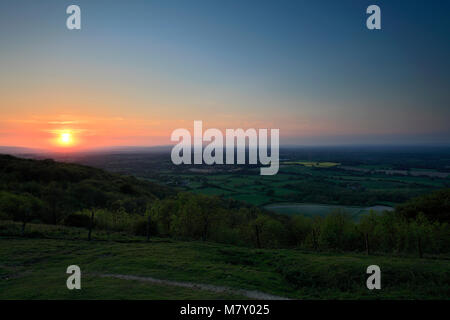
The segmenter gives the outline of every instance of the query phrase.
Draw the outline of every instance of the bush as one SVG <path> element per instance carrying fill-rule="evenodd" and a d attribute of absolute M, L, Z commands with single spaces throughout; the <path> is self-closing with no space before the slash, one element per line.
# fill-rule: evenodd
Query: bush
<path fill-rule="evenodd" d="M 147 234 L 147 224 L 148 224 L 147 220 L 144 217 L 134 222 L 132 231 L 134 235 L 141 236 L 146 236 Z M 150 231 L 150 236 L 155 236 L 157 233 L 157 228 L 156 224 L 152 221 L 150 223 L 150 228 L 149 233 Z"/>
<path fill-rule="evenodd" d="M 90 220 L 89 216 L 82 214 L 71 214 L 65 219 L 64 223 L 66 226 L 77 227 L 88 228 L 90 225 Z"/>

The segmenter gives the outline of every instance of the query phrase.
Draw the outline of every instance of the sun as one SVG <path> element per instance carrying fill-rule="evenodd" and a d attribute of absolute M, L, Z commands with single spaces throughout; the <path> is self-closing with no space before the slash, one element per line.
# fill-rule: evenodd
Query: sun
<path fill-rule="evenodd" d="M 73 144 L 73 138 L 72 133 L 68 132 L 64 132 L 60 134 L 59 139 L 58 141 L 60 145 L 67 146 L 69 146 Z"/>

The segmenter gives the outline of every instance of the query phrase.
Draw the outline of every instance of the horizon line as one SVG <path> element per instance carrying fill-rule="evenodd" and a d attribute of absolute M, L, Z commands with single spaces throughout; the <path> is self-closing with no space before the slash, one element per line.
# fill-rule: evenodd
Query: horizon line
<path fill-rule="evenodd" d="M 98 147 L 81 149 L 71 148 L 50 149 L 42 148 L 34 148 L 19 146 L 0 146 L 0 154 L 8 154 L 15 149 L 17 149 L 16 153 L 10 153 L 13 154 L 36 153 L 67 154 L 86 153 L 122 152 L 131 152 L 135 149 L 134 151 L 144 151 L 143 149 L 167 149 L 171 148 L 175 145 L 165 144 L 167 145 L 160 145 L 148 146 L 144 145 L 140 146 L 126 145 Z M 394 143 L 390 144 L 382 143 L 343 143 L 339 144 L 280 144 L 279 149 L 302 148 L 381 148 L 450 148 L 450 143 Z M 5 153 L 3 152 L 8 150 L 6 149 L 12 149 Z M 245 149 L 248 149 L 247 144 Z"/>

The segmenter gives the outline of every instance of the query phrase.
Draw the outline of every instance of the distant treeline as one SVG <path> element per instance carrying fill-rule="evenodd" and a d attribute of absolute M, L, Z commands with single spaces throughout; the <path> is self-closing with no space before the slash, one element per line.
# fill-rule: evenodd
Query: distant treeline
<path fill-rule="evenodd" d="M 411 198 L 420 194 L 421 190 L 416 190 L 408 188 L 399 188 L 395 190 L 382 190 L 378 189 L 374 190 L 363 187 L 360 183 L 356 183 L 350 184 L 345 181 L 340 181 L 337 179 L 329 179 L 319 176 L 314 176 L 310 177 L 306 176 L 302 182 L 289 182 L 282 186 L 287 189 L 295 190 L 295 193 L 285 195 L 286 201 L 291 202 L 316 203 L 363 206 L 373 206 L 383 202 L 400 203 L 405 202 Z M 367 178 L 367 174 L 352 172 L 351 175 Z M 329 168 L 328 171 L 332 172 L 339 169 Z"/>
<path fill-rule="evenodd" d="M 290 216 L 278 215 L 236 201 L 210 196 L 175 191 L 169 188 L 131 177 L 112 174 L 98 169 L 72 164 L 59 163 L 49 160 L 40 161 L 19 159 L 8 156 L 0 156 L 0 219 L 22 221 L 24 231 L 27 223 L 36 222 L 88 228 L 95 235 L 95 230 L 119 231 L 148 237 L 159 236 L 190 240 L 200 240 L 263 248 L 275 248 L 294 247 L 322 251 L 346 251 L 390 253 L 412 253 L 422 256 L 426 254 L 448 254 L 450 250 L 450 190 L 443 190 L 413 200 L 397 208 L 395 212 L 372 213 L 355 222 L 344 211 L 334 211 L 324 218 L 318 217 Z"/>
<path fill-rule="evenodd" d="M 304 159 L 310 161 L 326 161 L 337 162 L 347 166 L 371 165 L 378 166 L 382 163 L 387 169 L 400 170 L 411 170 L 420 168 L 429 170 L 432 169 L 442 172 L 449 172 L 450 168 L 448 164 L 450 160 L 450 149 L 446 146 L 438 146 L 432 147 L 428 146 L 386 146 L 382 147 L 374 146 L 338 146 L 334 147 L 304 147 L 280 148 L 280 157 L 290 159 Z"/>

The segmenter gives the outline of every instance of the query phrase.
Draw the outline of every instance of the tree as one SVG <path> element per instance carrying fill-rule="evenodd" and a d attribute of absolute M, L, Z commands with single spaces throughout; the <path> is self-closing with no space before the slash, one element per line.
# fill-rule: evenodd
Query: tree
<path fill-rule="evenodd" d="M 43 203 L 37 198 L 29 194 L 18 195 L 5 192 L 0 192 L 0 211 L 5 213 L 7 217 L 13 220 L 22 222 L 21 232 L 24 236 L 26 224 L 35 217 L 39 215 L 43 207 Z"/>
<path fill-rule="evenodd" d="M 300 246 L 300 245 L 304 244 L 308 236 L 312 233 L 313 229 L 313 224 L 312 219 L 301 215 L 296 215 L 291 218 L 291 225 L 290 223 L 291 228 L 295 241 L 296 245 Z"/>
<path fill-rule="evenodd" d="M 319 240 L 321 236 L 321 232 L 322 228 L 323 218 L 319 216 L 315 216 L 313 219 L 312 224 L 312 238 L 313 246 L 316 251 L 320 251 L 320 249 Z"/>
<path fill-rule="evenodd" d="M 400 225 L 404 219 L 400 216 L 394 211 L 384 211 L 383 213 L 376 217 L 377 223 L 376 222 L 373 238 L 377 239 L 379 244 L 379 249 L 385 251 L 394 251 L 397 245 L 399 232 L 398 231 Z"/>
<path fill-rule="evenodd" d="M 397 207 L 396 210 L 397 212 L 406 218 L 410 219 L 414 219 L 420 212 L 428 219 L 432 221 L 437 221 L 450 223 L 450 189 L 442 189 L 429 194 L 415 198 Z"/>
<path fill-rule="evenodd" d="M 43 200 L 47 203 L 49 216 L 44 218 L 45 221 L 55 225 L 59 223 L 63 219 L 65 212 L 66 194 L 60 185 L 59 186 L 56 182 L 52 182 L 48 185 L 47 185 L 43 191 Z"/>
<path fill-rule="evenodd" d="M 369 214 L 362 216 L 362 217 L 358 226 L 359 229 L 363 236 L 367 256 L 368 255 L 370 255 L 370 249 L 371 251 L 370 243 L 370 239 L 372 236 L 376 227 L 377 221 L 377 217 L 375 213 L 371 210 Z"/>
<path fill-rule="evenodd" d="M 355 227 L 349 215 L 341 210 L 336 210 L 331 213 L 323 220 L 320 237 L 320 241 L 330 248 L 337 250 L 339 249 L 342 250 L 350 249 L 349 243 L 351 244 L 352 231 L 351 229 Z"/>
<path fill-rule="evenodd" d="M 252 209 L 247 210 L 248 220 L 250 221 L 249 223 L 250 229 L 251 227 L 254 231 L 255 239 L 257 248 L 261 248 L 261 228 L 263 223 L 262 219 L 258 220 L 258 215 L 259 211 L 255 208 L 250 208 Z"/>
<path fill-rule="evenodd" d="M 174 218 L 175 213 L 178 211 L 178 205 L 175 199 L 166 199 L 162 200 L 158 200 L 154 201 L 151 207 L 150 212 L 153 220 L 157 222 L 159 231 L 163 235 L 170 236 L 172 233 Z"/>
<path fill-rule="evenodd" d="M 209 197 L 201 195 L 196 198 L 196 203 L 198 210 L 197 215 L 197 219 L 200 227 L 201 237 L 203 241 L 206 241 L 209 235 L 211 227 L 217 217 L 217 216 L 221 216 L 223 211 L 220 207 L 220 203 L 219 198 L 215 197 Z"/>
<path fill-rule="evenodd" d="M 419 213 L 416 218 L 411 224 L 412 231 L 417 243 L 417 249 L 419 257 L 419 258 L 423 258 L 424 248 L 424 244 L 426 243 L 426 239 L 428 235 L 428 231 L 430 231 L 431 224 L 423 213 Z"/>
<path fill-rule="evenodd" d="M 260 246 L 265 247 L 278 247 L 284 239 L 286 234 L 286 230 L 281 222 L 266 214 L 261 213 L 254 221 L 254 225 L 258 226 Z"/>

